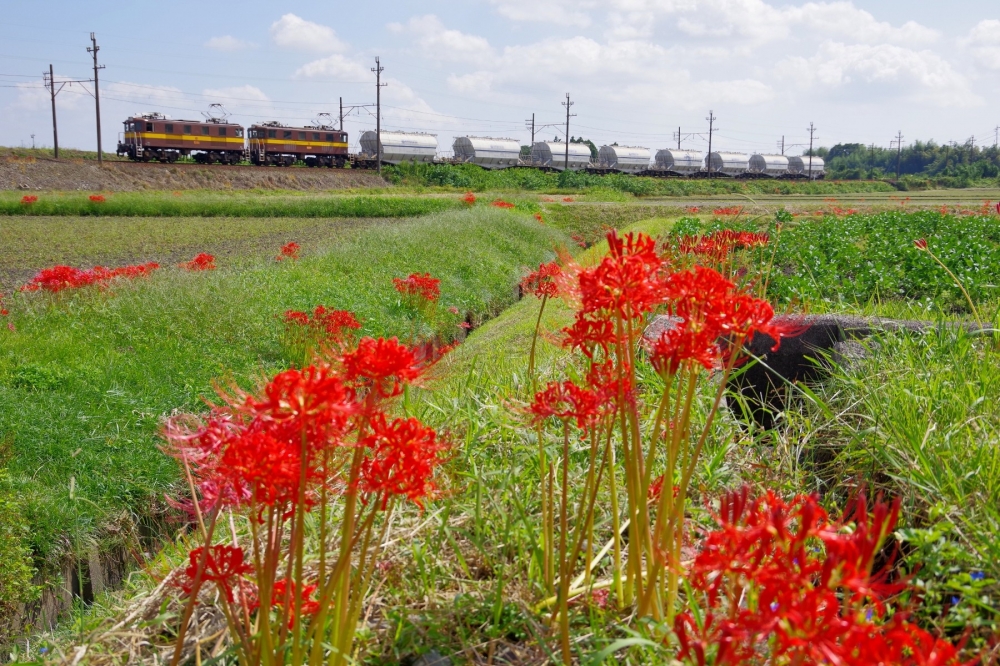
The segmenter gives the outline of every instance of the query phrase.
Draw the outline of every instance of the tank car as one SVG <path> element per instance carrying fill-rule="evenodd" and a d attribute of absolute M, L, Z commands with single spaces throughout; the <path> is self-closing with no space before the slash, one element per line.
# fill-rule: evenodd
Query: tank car
<path fill-rule="evenodd" d="M 244 130 L 242 126 L 227 122 L 221 118 L 210 118 L 202 121 L 186 120 L 174 120 L 158 113 L 149 113 L 128 118 L 123 122 L 124 130 L 116 152 L 136 161 L 147 161 L 174 162 L 181 156 L 190 155 L 200 162 L 209 163 L 235 164 L 244 158 Z"/>
<path fill-rule="evenodd" d="M 650 164 L 651 152 L 648 148 L 627 146 L 605 145 L 600 148 L 598 156 L 598 167 L 625 173 L 634 173 L 647 170 Z"/>
<path fill-rule="evenodd" d="M 520 143 L 513 139 L 503 139 L 486 137 L 467 136 L 454 139 L 453 150 L 456 162 L 476 164 L 487 169 L 503 169 L 518 165 L 520 153 Z"/>
<path fill-rule="evenodd" d="M 436 135 L 423 133 L 413 133 L 381 131 L 381 162 L 388 164 L 399 164 L 403 162 L 417 162 L 426 163 L 433 162 L 437 153 L 438 141 Z M 378 153 L 378 134 L 374 131 L 365 131 L 360 138 L 361 153 L 358 157 L 359 162 L 374 162 Z"/>
<path fill-rule="evenodd" d="M 745 175 L 749 168 L 749 158 L 746 154 L 736 153 L 713 152 L 706 158 L 705 170 L 713 175 L 718 174 L 730 177 L 741 177 Z"/>
<path fill-rule="evenodd" d="M 757 177 L 765 177 L 778 178 L 784 176 L 788 173 L 789 163 L 789 159 L 783 155 L 765 154 L 755 154 L 750 157 L 749 164 L 748 173 Z"/>
<path fill-rule="evenodd" d="M 662 149 L 657 151 L 655 156 L 654 169 L 664 171 L 673 174 L 684 176 L 696 175 L 704 169 L 705 159 L 705 154 L 699 151 L 693 150 L 671 149 Z"/>
<path fill-rule="evenodd" d="M 806 178 L 814 180 L 825 178 L 825 164 L 822 158 L 815 156 L 797 156 L 789 158 L 789 166 L 788 170 L 789 176 L 796 178 Z"/>
<path fill-rule="evenodd" d="M 290 127 L 273 121 L 253 125 L 248 128 L 248 141 L 250 161 L 256 165 L 290 166 L 297 161 L 302 161 L 309 167 L 343 167 L 348 159 L 347 133 L 331 128 L 314 126 L 300 127 Z"/>
<path fill-rule="evenodd" d="M 532 146 L 530 156 L 530 165 L 549 169 L 560 170 L 567 168 L 566 159 L 567 143 L 555 141 L 553 142 L 535 142 Z M 588 144 L 569 142 L 568 147 L 568 169 L 572 171 L 583 170 L 590 166 L 591 154 Z"/>

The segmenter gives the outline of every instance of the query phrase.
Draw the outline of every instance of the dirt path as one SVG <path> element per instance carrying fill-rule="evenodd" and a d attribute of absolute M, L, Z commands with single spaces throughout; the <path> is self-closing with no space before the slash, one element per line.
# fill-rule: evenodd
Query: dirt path
<path fill-rule="evenodd" d="M 373 172 L 347 169 L 320 169 L 179 164 L 169 165 L 122 162 L 106 162 L 102 168 L 92 161 L 25 158 L 0 158 L 0 190 L 127 191 L 152 190 L 182 190 L 201 189 L 224 190 L 276 189 L 287 190 L 326 190 L 388 187 L 387 183 Z"/>

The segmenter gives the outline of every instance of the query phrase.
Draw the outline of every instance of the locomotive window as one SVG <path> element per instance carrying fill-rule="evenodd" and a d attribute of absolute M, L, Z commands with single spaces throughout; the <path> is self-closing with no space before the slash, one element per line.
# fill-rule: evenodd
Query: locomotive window
<path fill-rule="evenodd" d="M 204 135 L 209 135 L 211 129 L 207 126 L 202 126 L 201 128 L 203 136 Z"/>
<path fill-rule="evenodd" d="M 190 125 L 184 125 L 183 129 L 183 133 L 186 134 L 191 134 L 192 132 L 192 126 Z"/>
<path fill-rule="evenodd" d="M 172 133 L 174 132 L 174 128 L 173 124 L 166 124 L 165 127 L 165 133 Z"/>
<path fill-rule="evenodd" d="M 332 142 L 335 140 L 333 134 L 327 133 L 326 136 L 326 141 L 331 142 Z"/>
<path fill-rule="evenodd" d="M 313 140 L 317 141 L 321 140 L 321 134 L 317 132 L 315 133 L 313 133 Z"/>
<path fill-rule="evenodd" d="M 268 130 L 268 137 L 271 138 L 276 138 L 276 130 Z"/>
<path fill-rule="evenodd" d="M 226 128 L 224 127 L 220 127 L 218 132 L 219 136 L 226 136 Z"/>
<path fill-rule="evenodd" d="M 300 132 L 302 131 L 298 132 L 298 136 L 299 140 L 306 140 L 306 132 Z"/>
<path fill-rule="evenodd" d="M 283 138 L 286 139 L 291 139 L 292 137 L 292 132 L 290 131 L 283 131 Z"/>
<path fill-rule="evenodd" d="M 241 128 L 238 128 L 234 129 L 234 136 L 238 137 L 242 137 L 243 135 L 243 131 Z"/>
<path fill-rule="evenodd" d="M 146 122 L 146 130 L 144 131 L 151 132 L 153 131 L 153 123 Z"/>

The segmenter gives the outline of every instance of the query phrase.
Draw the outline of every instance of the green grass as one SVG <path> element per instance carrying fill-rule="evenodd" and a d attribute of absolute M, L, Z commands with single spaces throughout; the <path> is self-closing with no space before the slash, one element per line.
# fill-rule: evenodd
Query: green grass
<path fill-rule="evenodd" d="M 457 199 L 445 198 L 350 195 L 346 196 L 273 196 L 265 197 L 254 195 L 221 196 L 212 194 L 128 193 L 104 194 L 105 202 L 93 202 L 84 194 L 43 193 L 38 195 L 38 201 L 28 204 L 22 202 L 22 193 L 0 193 L 0 216 L 116 216 L 139 217 L 236 217 L 241 218 L 302 217 L 403 217 L 428 214 L 458 207 L 460 203 Z"/>
<path fill-rule="evenodd" d="M 362 230 L 296 263 L 247 259 L 204 274 L 165 268 L 148 279 L 107 289 L 7 297 L 17 333 L 0 335 L 0 437 L 12 440 L 14 453 L 8 464 L 13 490 L 23 501 L 37 558 L 52 563 L 75 543 L 96 536 L 109 524 L 132 524 L 162 502 L 162 496 L 177 479 L 177 468 L 157 450 L 156 430 L 162 417 L 173 409 L 200 410 L 214 379 L 225 378 L 247 385 L 286 366 L 277 316 L 287 309 L 307 309 L 319 304 L 355 311 L 364 323 L 364 334 L 405 336 L 412 327 L 392 287 L 391 277 L 428 271 L 442 279 L 442 303 L 480 319 L 510 304 L 522 267 L 552 258 L 551 247 L 567 240 L 561 234 L 517 213 L 486 209 L 447 213 Z"/>

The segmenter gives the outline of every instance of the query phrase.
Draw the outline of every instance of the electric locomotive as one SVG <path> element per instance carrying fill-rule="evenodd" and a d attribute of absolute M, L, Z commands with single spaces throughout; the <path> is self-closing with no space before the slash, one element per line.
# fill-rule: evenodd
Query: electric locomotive
<path fill-rule="evenodd" d="M 208 164 L 216 163 L 234 164 L 242 160 L 245 152 L 244 139 L 244 129 L 239 125 L 227 122 L 224 118 L 209 118 L 203 121 L 175 120 L 158 113 L 150 113 L 129 118 L 124 121 L 124 132 L 117 148 L 117 153 L 136 161 L 174 162 L 181 156 L 191 155 L 197 161 Z"/>
<path fill-rule="evenodd" d="M 297 161 L 302 161 L 309 167 L 332 167 L 343 168 L 349 159 L 348 152 L 347 134 L 343 131 L 321 126 L 303 127 L 289 127 L 276 122 L 267 122 L 253 125 L 248 128 L 249 160 L 256 165 L 290 166 Z"/>

